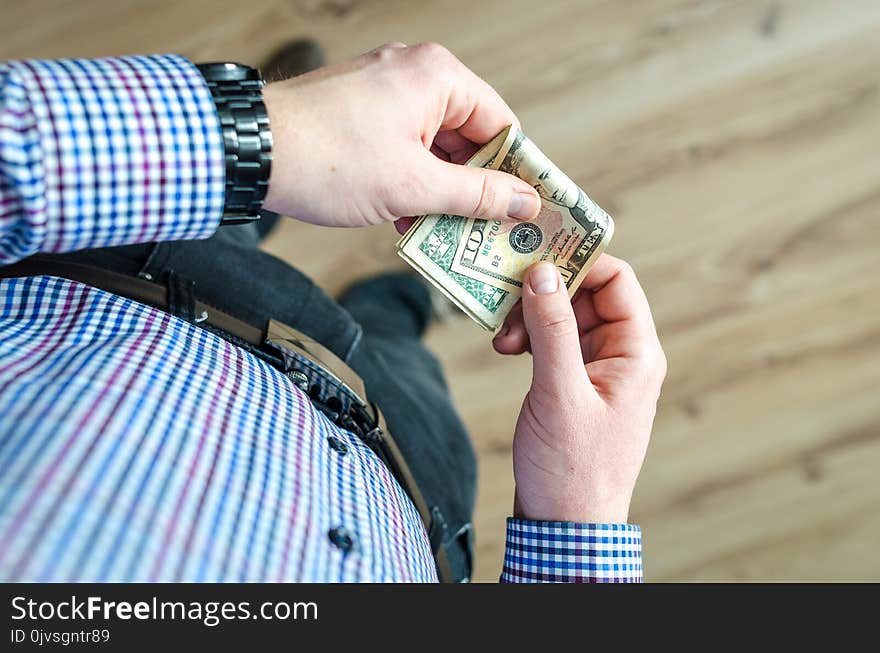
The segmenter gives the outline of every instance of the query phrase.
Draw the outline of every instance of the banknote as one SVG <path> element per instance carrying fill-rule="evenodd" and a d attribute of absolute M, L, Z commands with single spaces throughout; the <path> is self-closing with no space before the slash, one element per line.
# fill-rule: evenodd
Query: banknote
<path fill-rule="evenodd" d="M 540 213 L 534 220 L 526 222 L 500 221 L 449 215 L 424 216 L 417 221 L 398 243 L 399 254 L 480 325 L 489 330 L 496 329 L 521 294 L 523 276 L 530 265 L 540 260 L 549 260 L 557 266 L 570 294 L 574 293 L 594 262 L 605 248 L 613 235 L 613 222 L 609 215 L 596 204 L 518 129 L 508 126 L 465 164 L 502 170 L 523 179 L 538 191 L 542 202 Z"/>

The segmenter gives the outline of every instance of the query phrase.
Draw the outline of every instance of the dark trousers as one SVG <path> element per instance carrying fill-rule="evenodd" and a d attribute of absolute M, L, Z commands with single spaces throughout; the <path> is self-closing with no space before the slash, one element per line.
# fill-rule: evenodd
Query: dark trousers
<path fill-rule="evenodd" d="M 420 338 L 429 313 L 430 299 L 425 285 L 408 274 L 388 274 L 361 282 L 346 291 L 337 304 L 300 271 L 258 249 L 260 235 L 254 224 L 222 227 L 209 240 L 168 242 L 89 250 L 58 255 L 62 258 L 164 282 L 172 271 L 176 278 L 194 282 L 195 297 L 262 329 L 270 318 L 286 323 L 320 342 L 351 366 L 364 380 L 368 396 L 378 404 L 431 510 L 445 525 L 443 539 L 455 577 L 464 580 L 470 577 L 473 546 L 471 521 L 476 489 L 476 461 L 469 438 L 453 407 L 439 362 L 424 346 Z"/>

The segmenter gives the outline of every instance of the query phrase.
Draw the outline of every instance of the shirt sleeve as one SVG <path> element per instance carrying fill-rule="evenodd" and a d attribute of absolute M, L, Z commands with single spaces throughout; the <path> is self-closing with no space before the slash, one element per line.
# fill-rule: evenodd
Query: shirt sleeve
<path fill-rule="evenodd" d="M 225 173 L 222 134 L 212 97 L 199 71 L 192 63 L 176 54 L 95 59 L 42 61 L 32 60 L 0 63 L 0 264 L 7 264 L 38 252 L 48 253 L 163 240 L 207 238 L 216 230 L 223 210 Z"/>
<path fill-rule="evenodd" d="M 509 518 L 507 522 L 506 551 L 501 579 L 502 583 L 570 582 L 575 583 L 642 583 L 641 533 L 640 526 L 628 524 L 605 524 L 546 521 L 531 521 Z"/>

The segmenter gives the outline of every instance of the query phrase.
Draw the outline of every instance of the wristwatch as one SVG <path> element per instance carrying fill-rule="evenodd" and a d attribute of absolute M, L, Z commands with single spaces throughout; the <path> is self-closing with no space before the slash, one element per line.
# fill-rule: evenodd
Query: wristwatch
<path fill-rule="evenodd" d="M 267 192 L 272 160 L 272 139 L 267 112 L 262 97 L 263 80 L 256 69 L 238 63 L 206 63 L 196 65 L 207 83 L 215 103 L 221 126 L 225 151 L 226 174 L 224 210 L 220 225 L 240 224 L 259 220 L 263 200 Z"/>

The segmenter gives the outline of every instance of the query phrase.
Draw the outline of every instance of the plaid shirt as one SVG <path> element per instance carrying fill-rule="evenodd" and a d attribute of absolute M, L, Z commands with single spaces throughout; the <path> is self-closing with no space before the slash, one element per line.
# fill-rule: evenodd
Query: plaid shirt
<path fill-rule="evenodd" d="M 436 576 L 429 544 L 416 510 L 388 470 L 357 437 L 329 422 L 284 375 L 224 340 L 161 311 L 79 283 L 51 277 L 0 280 L 0 581 L 435 581 Z M 191 63 L 175 55 L 88 60 L 25 61 L 0 64 L 0 265 L 34 254 L 162 240 L 207 238 L 216 230 L 224 202 L 224 156 L 219 124 L 207 86 Z M 640 534 L 637 526 L 511 521 L 502 581 L 641 581 Z"/>

